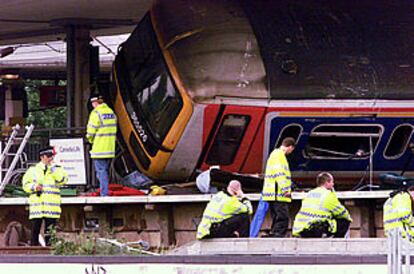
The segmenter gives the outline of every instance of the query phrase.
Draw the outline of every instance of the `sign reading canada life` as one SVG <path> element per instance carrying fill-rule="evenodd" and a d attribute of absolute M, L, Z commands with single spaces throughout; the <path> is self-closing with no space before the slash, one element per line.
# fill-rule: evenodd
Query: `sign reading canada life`
<path fill-rule="evenodd" d="M 84 153 L 84 147 L 82 138 L 71 138 L 67 139 L 50 139 L 50 145 L 54 147 L 56 152 L 54 160 L 55 163 L 64 167 L 64 168 L 68 173 L 69 177 L 68 184 L 77 185 L 86 184 L 85 160 Z"/>

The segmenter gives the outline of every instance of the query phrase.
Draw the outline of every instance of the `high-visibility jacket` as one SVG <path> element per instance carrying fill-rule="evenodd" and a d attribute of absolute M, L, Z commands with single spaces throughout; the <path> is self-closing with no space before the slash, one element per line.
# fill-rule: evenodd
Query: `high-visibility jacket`
<path fill-rule="evenodd" d="M 46 166 L 41 162 L 40 162 L 34 166 L 29 168 L 24 175 L 22 182 L 24 191 L 30 194 L 29 199 L 29 219 L 42 218 L 59 218 L 61 213 L 60 203 L 61 205 L 60 187 L 66 183 L 68 179 L 68 175 L 64 168 L 56 165 Z M 41 193 L 36 193 L 35 187 L 40 184 L 43 188 Z"/>
<path fill-rule="evenodd" d="M 410 241 L 414 241 L 414 221 L 412 209 L 412 200 L 410 194 L 406 192 L 400 192 L 394 196 L 387 199 L 383 207 L 383 212 L 384 232 L 387 237 L 390 231 L 394 229 L 399 229 L 404 237 L 408 238 Z"/>
<path fill-rule="evenodd" d="M 272 201 L 291 202 L 291 186 L 292 188 L 291 174 L 289 169 L 289 165 L 284 152 L 280 149 L 275 149 L 270 155 L 267 161 L 264 182 L 262 193 L 262 200 L 267 201 Z M 277 193 L 276 190 L 276 184 L 277 186 Z"/>
<path fill-rule="evenodd" d="M 103 103 L 92 110 L 90 114 L 87 126 L 87 133 L 86 137 L 91 144 L 92 144 L 92 148 L 90 152 L 91 158 L 115 158 L 115 147 L 117 128 L 117 120 L 116 116 L 111 108 L 109 108 L 107 104 Z"/>
<path fill-rule="evenodd" d="M 295 218 L 292 230 L 292 236 L 298 236 L 304 230 L 308 229 L 313 223 L 326 221 L 329 225 L 329 231 L 334 234 L 337 230 L 337 226 L 336 219 L 346 219 L 352 222 L 352 219 L 347 209 L 339 201 L 335 192 L 322 187 L 317 187 L 309 192 L 302 202 L 302 205 L 298 213 Z"/>
<path fill-rule="evenodd" d="M 231 196 L 224 192 L 220 191 L 212 197 L 212 200 L 208 204 L 203 214 L 203 216 L 197 230 L 197 234 L 196 238 L 201 239 L 206 236 L 210 234 L 210 228 L 213 223 L 219 223 L 237 214 L 246 213 L 251 215 L 253 211 L 251 203 L 248 199 L 244 199 L 243 198 L 241 202 L 236 196 Z"/>

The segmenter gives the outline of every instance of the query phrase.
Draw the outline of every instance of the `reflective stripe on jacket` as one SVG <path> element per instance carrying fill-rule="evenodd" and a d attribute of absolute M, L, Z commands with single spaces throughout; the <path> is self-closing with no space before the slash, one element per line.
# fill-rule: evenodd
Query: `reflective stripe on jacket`
<path fill-rule="evenodd" d="M 117 128 L 117 119 L 112 109 L 108 107 L 106 103 L 102 103 L 93 110 L 90 114 L 87 126 L 87 133 L 86 137 L 91 144 L 92 144 L 92 148 L 90 152 L 91 158 L 115 158 L 115 147 Z"/>
<path fill-rule="evenodd" d="M 68 174 L 61 166 L 50 166 L 46 168 L 42 162 L 40 162 L 27 170 L 23 177 L 23 181 L 22 182 L 24 191 L 30 194 L 29 199 L 29 219 L 42 218 L 60 218 L 61 210 L 60 203 L 61 205 L 60 187 L 66 183 L 68 179 Z M 35 192 L 35 188 L 38 184 L 42 185 L 43 189 L 40 195 Z"/>
<path fill-rule="evenodd" d="M 304 230 L 309 228 L 312 223 L 328 221 L 331 233 L 337 232 L 337 224 L 335 219 L 343 218 L 352 221 L 351 217 L 347 209 L 339 201 L 335 192 L 322 187 L 317 187 L 309 192 L 302 202 L 302 205 L 298 213 L 295 218 L 292 230 L 292 236 L 298 236 Z"/>
<path fill-rule="evenodd" d="M 251 215 L 253 211 L 252 206 L 249 200 L 245 199 L 241 201 L 235 196 L 231 196 L 224 192 L 221 191 L 214 195 L 204 211 L 202 219 L 199 225 L 197 230 L 197 234 L 196 238 L 201 239 L 206 236 L 210 234 L 210 228 L 213 223 L 219 223 L 237 214 L 246 213 Z"/>
<path fill-rule="evenodd" d="M 403 237 L 407 237 L 410 241 L 414 241 L 414 221 L 412 209 L 412 200 L 410 194 L 406 192 L 401 192 L 392 197 L 388 198 L 384 204 L 383 208 L 383 212 L 384 232 L 387 237 L 390 231 L 390 230 L 397 229 L 401 231 Z"/>
<path fill-rule="evenodd" d="M 262 200 L 267 201 L 272 201 L 291 202 L 291 188 L 292 184 L 291 179 L 291 174 L 289 169 L 289 165 L 284 152 L 280 149 L 275 149 L 270 155 L 267 161 L 264 182 L 262 193 Z M 277 186 L 277 194 L 276 191 L 276 184 Z"/>

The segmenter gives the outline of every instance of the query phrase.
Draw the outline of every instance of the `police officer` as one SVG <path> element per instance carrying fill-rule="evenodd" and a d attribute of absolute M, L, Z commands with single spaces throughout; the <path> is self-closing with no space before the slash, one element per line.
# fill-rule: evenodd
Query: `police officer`
<path fill-rule="evenodd" d="M 66 183 L 68 179 L 67 172 L 60 166 L 53 164 L 53 158 L 55 154 L 53 147 L 47 147 L 39 151 L 40 162 L 34 166 L 29 168 L 24 175 L 22 183 L 24 191 L 30 194 L 29 201 L 29 218 L 31 221 L 32 226 L 31 237 L 31 245 L 34 246 L 40 245 L 38 240 L 42 222 L 45 221 L 46 235 L 45 240 L 47 245 L 50 245 L 50 236 L 49 230 L 53 228 L 56 224 L 57 220 L 60 217 L 61 211 L 60 203 L 61 205 L 60 187 Z"/>
<path fill-rule="evenodd" d="M 100 196 L 108 196 L 109 172 L 109 167 L 111 159 L 115 157 L 115 147 L 117 128 L 117 118 L 113 111 L 103 100 L 102 96 L 94 96 L 90 99 L 93 109 L 90 114 L 87 126 L 87 130 L 86 139 L 92 144 L 92 148 L 90 154 L 95 166 L 96 174 L 100 184 Z"/>
<path fill-rule="evenodd" d="M 269 202 L 269 207 L 272 218 L 272 224 L 270 232 L 268 236 L 271 237 L 285 237 L 287 232 L 289 223 L 288 206 L 291 202 L 291 190 L 292 186 L 291 175 L 288 162 L 285 156 L 292 153 L 295 148 L 295 140 L 290 137 L 283 139 L 281 146 L 273 151 L 270 155 L 267 161 L 264 182 L 262 193 L 262 200 Z"/>
<path fill-rule="evenodd" d="M 414 220 L 412 207 L 414 198 L 414 186 L 410 186 L 407 190 L 401 190 L 390 193 L 390 198 L 388 198 L 384 204 L 383 208 L 383 212 L 384 232 L 386 236 L 389 236 L 391 230 L 399 229 L 403 237 L 409 239 L 410 241 L 414 241 Z"/>
<path fill-rule="evenodd" d="M 214 195 L 204 211 L 202 219 L 198 227 L 196 238 L 198 239 L 226 237 L 249 237 L 250 218 L 249 217 L 252 213 L 252 206 L 249 200 L 244 196 L 240 182 L 236 180 L 232 180 L 225 191 L 221 191 Z"/>
<path fill-rule="evenodd" d="M 317 177 L 317 187 L 309 192 L 303 200 L 300 210 L 296 216 L 294 221 L 292 235 L 298 237 L 314 237 L 316 238 L 325 236 L 344 237 L 348 231 L 352 220 L 348 210 L 340 203 L 334 190 L 334 178 L 330 173 L 322 172 Z"/>

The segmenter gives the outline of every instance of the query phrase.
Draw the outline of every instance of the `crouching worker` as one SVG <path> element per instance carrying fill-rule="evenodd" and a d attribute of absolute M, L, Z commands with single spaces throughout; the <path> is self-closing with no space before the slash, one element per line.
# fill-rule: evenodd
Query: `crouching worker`
<path fill-rule="evenodd" d="M 46 227 L 45 237 L 46 245 L 50 245 L 50 236 L 49 229 L 53 228 L 56 224 L 57 220 L 60 216 L 61 212 L 61 199 L 59 187 L 63 185 L 67 182 L 68 178 L 67 172 L 61 167 L 52 163 L 55 153 L 53 147 L 48 147 L 39 151 L 40 162 L 34 166 L 29 168 L 23 177 L 23 189 L 30 194 L 29 201 L 29 218 L 31 221 L 32 228 L 31 233 L 31 245 L 35 246 L 39 245 L 39 235 L 43 219 L 45 222 L 45 229 Z"/>
<path fill-rule="evenodd" d="M 317 177 L 317 187 L 309 192 L 302 202 L 302 205 L 300 210 L 296 216 L 294 221 L 292 235 L 296 237 L 312 238 L 327 237 L 336 237 L 334 238 L 344 237 L 348 231 L 352 220 L 350 215 L 346 208 L 340 203 L 334 190 L 334 178 L 330 173 L 322 172 Z"/>
<path fill-rule="evenodd" d="M 407 190 L 401 191 L 401 190 L 390 193 L 390 198 L 387 199 L 383 207 L 383 212 L 384 230 L 385 236 L 389 237 L 391 230 L 399 229 L 403 237 L 409 239 L 410 241 L 414 241 L 414 220 L 412 208 L 412 204 L 414 199 L 414 186 L 410 186 Z"/>
<path fill-rule="evenodd" d="M 225 191 L 221 191 L 214 195 L 204 211 L 202 219 L 197 231 L 196 239 L 215 238 L 244 237 L 249 237 L 250 217 L 253 211 L 250 201 L 245 197 L 243 195 L 240 182 L 236 180 L 232 180 Z"/>

